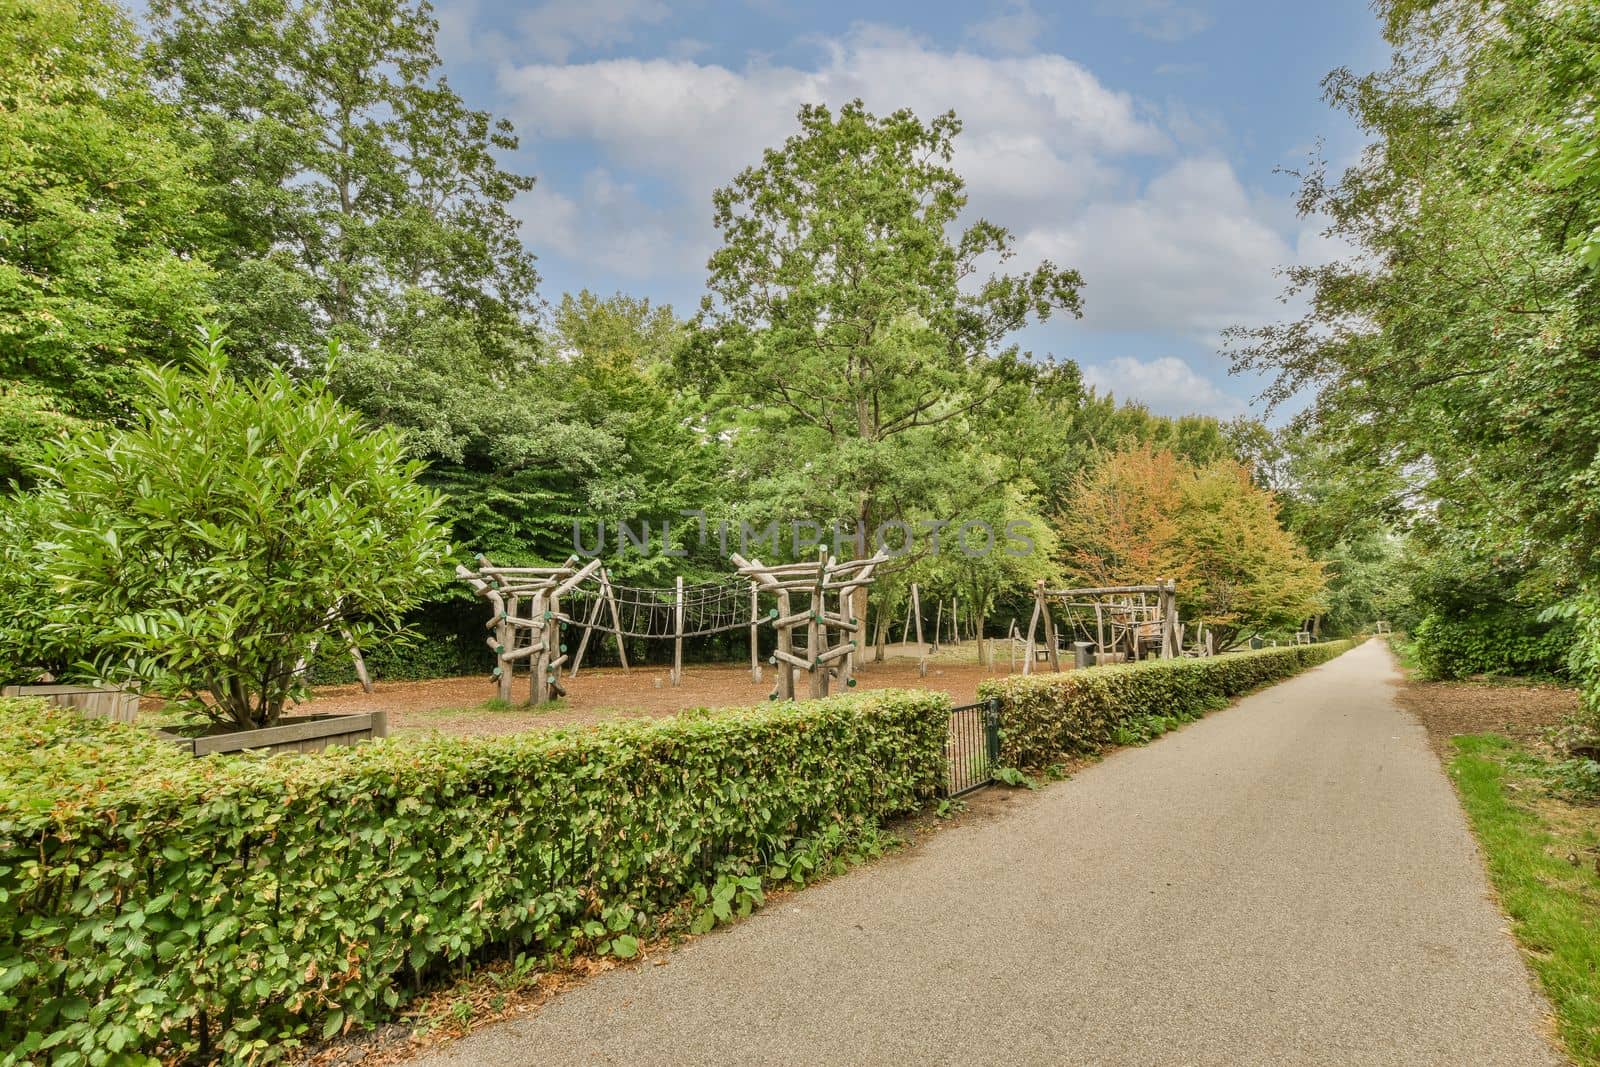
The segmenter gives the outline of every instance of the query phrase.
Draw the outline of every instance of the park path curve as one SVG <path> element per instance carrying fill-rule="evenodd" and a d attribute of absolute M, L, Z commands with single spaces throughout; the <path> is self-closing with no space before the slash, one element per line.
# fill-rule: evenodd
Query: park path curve
<path fill-rule="evenodd" d="M 746 921 L 671 952 L 669 965 L 620 969 L 559 996 L 533 1015 L 486 1028 L 416 1062 L 427 1067 L 581 1064 L 1263 1064 L 1530 1065 L 1560 1062 L 1544 1038 L 1544 1010 L 1492 900 L 1465 818 L 1419 724 L 1393 703 L 1395 669 L 1387 648 L 1376 640 L 1141 749 L 1125 750 L 997 816 L 944 830 L 918 848 L 792 896 Z"/>

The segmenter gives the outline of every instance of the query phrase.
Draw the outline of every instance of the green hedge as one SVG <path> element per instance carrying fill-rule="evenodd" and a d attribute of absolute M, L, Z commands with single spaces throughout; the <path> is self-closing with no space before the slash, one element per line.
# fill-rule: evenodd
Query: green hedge
<path fill-rule="evenodd" d="M 5 1062 L 105 1063 L 128 1054 L 207 1054 L 232 1062 L 281 1054 L 281 1042 L 382 1018 L 431 970 L 487 955 L 598 950 L 631 956 L 638 937 L 683 920 L 702 928 L 758 901 L 762 882 L 804 875 L 845 852 L 883 821 L 925 803 L 943 777 L 949 701 L 944 694 L 885 691 L 801 703 L 503 738 L 381 742 L 307 756 L 190 758 L 135 727 L 84 721 L 28 701 L 0 701 L 0 1051 Z"/>
<path fill-rule="evenodd" d="M 1564 669 L 1578 635 L 1571 622 L 1542 623 L 1526 612 L 1501 611 L 1469 618 L 1452 618 L 1437 614 L 1428 615 L 1412 632 L 1413 654 L 1424 677 L 1431 679 L 1453 679 L 1479 674 L 1540 675 L 1559 673 Z"/>
<path fill-rule="evenodd" d="M 1090 755 L 1118 742 L 1119 729 L 1156 716 L 1182 720 L 1196 718 L 1236 696 L 1324 662 L 1352 647 L 1349 641 L 1273 648 L 1207 658 L 1148 661 L 1059 673 L 1020 675 L 984 682 L 978 689 L 980 699 L 1001 698 L 1001 763 L 1018 768 L 1039 769 L 1068 757 Z"/>

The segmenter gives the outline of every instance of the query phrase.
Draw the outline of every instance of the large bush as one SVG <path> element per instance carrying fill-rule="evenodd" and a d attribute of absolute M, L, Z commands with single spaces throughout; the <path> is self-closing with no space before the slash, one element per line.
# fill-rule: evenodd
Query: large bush
<path fill-rule="evenodd" d="M 1412 633 L 1414 655 L 1424 676 L 1431 679 L 1452 679 L 1481 674 L 1535 675 L 1557 673 L 1565 667 L 1577 635 L 1572 624 L 1565 622 L 1541 622 L 1529 612 L 1509 609 L 1459 619 L 1433 613 L 1421 621 Z"/>
<path fill-rule="evenodd" d="M 103 1063 L 107 1053 L 194 1053 L 204 1048 L 230 1062 L 281 1054 L 284 1041 L 370 1021 L 391 1011 L 429 969 L 481 955 L 608 949 L 624 956 L 672 917 L 707 925 L 754 901 L 764 880 L 797 881 L 887 819 L 927 801 L 943 777 L 949 699 L 943 694 L 886 691 L 752 709 L 504 738 L 380 742 L 308 756 L 192 758 L 132 727 L 79 719 L 32 702 L 0 701 L 0 1047 L 14 1046 L 13 1058 Z"/>
<path fill-rule="evenodd" d="M 272 724 L 304 686 L 296 665 L 318 644 L 363 643 L 377 628 L 392 624 L 443 578 L 448 542 L 437 517 L 441 498 L 418 482 L 421 464 L 407 460 L 396 432 L 371 429 L 317 380 L 298 382 L 279 370 L 248 383 L 228 375 L 219 340 L 212 335 L 196 349 L 194 371 L 171 367 L 141 369 L 147 392 L 135 399 L 133 418 L 127 429 L 98 429 L 75 436 L 55 450 L 44 491 L 58 502 L 50 567 L 62 596 L 63 617 L 92 621 L 98 629 L 94 663 L 107 677 L 129 676 L 170 698 L 188 700 L 215 720 L 245 728 Z"/>
<path fill-rule="evenodd" d="M 980 699 L 1001 698 L 1001 760 L 1008 765 L 1027 768 L 1043 767 L 1068 757 L 1091 755 L 1117 742 L 1119 727 L 1155 716 L 1182 720 L 1195 718 L 1241 694 L 1326 661 L 1352 647 L 1348 641 L 1277 648 L 1197 659 L 1163 660 L 1099 667 L 1063 673 L 1020 675 L 984 682 L 979 688 Z"/>

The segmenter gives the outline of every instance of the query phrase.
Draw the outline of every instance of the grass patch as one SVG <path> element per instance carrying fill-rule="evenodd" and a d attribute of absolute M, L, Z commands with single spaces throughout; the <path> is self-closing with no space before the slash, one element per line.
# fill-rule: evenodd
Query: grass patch
<path fill-rule="evenodd" d="M 1546 760 L 1497 733 L 1454 737 L 1457 753 L 1449 765 L 1465 809 L 1487 859 L 1489 872 L 1521 947 L 1555 1009 L 1559 1031 L 1571 1057 L 1582 1065 L 1600 1065 L 1600 806 L 1569 802 L 1553 794 Z"/>

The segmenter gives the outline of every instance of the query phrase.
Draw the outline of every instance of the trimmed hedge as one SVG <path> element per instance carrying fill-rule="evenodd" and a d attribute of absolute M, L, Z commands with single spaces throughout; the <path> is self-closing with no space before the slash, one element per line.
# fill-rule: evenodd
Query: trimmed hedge
<path fill-rule="evenodd" d="M 1002 764 L 1024 769 L 1040 769 L 1067 757 L 1091 755 L 1117 742 L 1118 729 L 1158 715 L 1187 721 L 1223 705 L 1233 697 L 1323 663 L 1353 646 L 1351 641 L 1338 641 L 1312 645 L 1263 649 L 1208 658 L 1148 661 L 1091 668 L 1063 673 L 1017 675 L 980 684 L 979 699 L 1001 698 L 1002 706 L 1000 733 Z"/>
<path fill-rule="evenodd" d="M 304 756 L 191 758 L 135 727 L 79 719 L 31 701 L 0 701 L 0 1050 L 4 1062 L 104 1063 L 124 1057 L 201 1053 L 231 1062 L 275 1058 L 288 1042 L 384 1017 L 431 971 L 478 956 L 594 950 L 633 955 L 639 938 L 686 919 L 701 929 L 758 903 L 763 882 L 804 877 L 871 836 L 882 820 L 915 809 L 932 797 L 944 774 L 949 698 L 941 693 L 882 691 L 807 702 L 503 738 L 394 740 Z"/>

